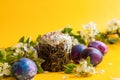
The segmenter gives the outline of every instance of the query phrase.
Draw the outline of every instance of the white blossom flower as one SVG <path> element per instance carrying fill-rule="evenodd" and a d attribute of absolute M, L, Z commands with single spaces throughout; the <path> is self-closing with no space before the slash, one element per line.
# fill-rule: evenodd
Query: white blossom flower
<path fill-rule="evenodd" d="M 16 44 L 18 45 L 13 46 L 13 48 L 19 48 L 23 47 L 24 44 L 20 42 L 21 43 Z"/>
<path fill-rule="evenodd" d="M 80 30 L 80 34 L 81 38 L 85 39 L 86 37 L 86 33 Z"/>
<path fill-rule="evenodd" d="M 79 64 L 76 69 L 77 74 L 87 76 L 93 74 L 97 73 L 96 72 L 95 68 L 92 66 L 88 65 L 88 64 L 86 60 L 84 60 L 80 62 L 80 66 Z"/>
<path fill-rule="evenodd" d="M 21 49 L 19 48 L 15 48 L 15 52 L 17 53 L 21 52 Z"/>
<path fill-rule="evenodd" d="M 23 46 L 23 49 L 26 51 L 28 51 L 28 48 L 26 44 Z"/>
<path fill-rule="evenodd" d="M 4 62 L 3 67 L 4 70 L 10 67 L 11 66 L 7 64 L 9 63 L 5 63 Z"/>
<path fill-rule="evenodd" d="M 87 41 L 88 42 L 94 41 L 95 40 L 95 36 L 99 33 L 98 29 L 96 27 L 97 25 L 93 22 L 91 22 L 82 26 L 84 30 L 84 32 L 80 31 L 80 33 L 81 37 Z"/>
<path fill-rule="evenodd" d="M 73 45 L 79 44 L 78 40 L 71 36 L 72 44 Z"/>
<path fill-rule="evenodd" d="M 89 22 L 89 23 L 82 26 L 83 28 L 83 29 L 87 30 L 92 31 L 96 30 L 96 26 L 98 25 L 93 22 Z"/>
<path fill-rule="evenodd" d="M 96 26 L 98 25 L 93 22 L 89 22 L 88 24 L 82 25 L 83 29 L 88 31 L 97 32 L 98 31 L 96 27 L 98 27 Z"/>
<path fill-rule="evenodd" d="M 119 28 L 120 28 L 120 20 L 114 19 L 110 20 L 107 24 L 107 29 L 109 32 L 113 32 Z"/>
<path fill-rule="evenodd" d="M 85 70 L 85 72 L 92 74 L 95 74 L 96 72 L 94 68 L 95 67 L 88 66 Z"/>
<path fill-rule="evenodd" d="M 0 63 L 0 77 L 4 76 L 5 75 L 10 75 L 11 71 L 10 70 L 11 66 L 7 63 Z"/>
<path fill-rule="evenodd" d="M 11 71 L 10 73 L 10 69 L 6 69 L 3 71 L 4 75 L 10 75 Z"/>
<path fill-rule="evenodd" d="M 14 56 L 18 56 L 18 53 L 16 52 L 13 53 Z"/>
<path fill-rule="evenodd" d="M 35 58 L 39 57 L 37 56 L 37 52 L 34 48 L 34 47 L 29 45 L 25 43 L 20 43 L 22 42 L 19 43 L 16 45 L 12 47 L 12 50 L 16 51 L 12 53 L 14 54 L 12 55 L 17 56 L 19 55 L 25 57 L 29 57 L 30 55 L 34 55 L 31 57 Z"/>

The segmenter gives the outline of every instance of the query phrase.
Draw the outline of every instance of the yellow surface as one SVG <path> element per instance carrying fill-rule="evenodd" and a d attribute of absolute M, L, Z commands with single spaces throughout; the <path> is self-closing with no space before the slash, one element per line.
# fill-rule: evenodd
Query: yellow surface
<path fill-rule="evenodd" d="M 70 25 L 72 26 L 74 30 L 79 30 L 82 24 L 85 24 L 92 20 L 93 21 L 97 23 L 100 30 L 104 30 L 106 25 L 106 22 L 111 19 L 114 18 L 120 19 L 120 0 L 0 0 L 0 47 L 2 48 L 10 46 L 16 44 L 20 37 L 24 36 L 28 37 L 30 36 L 34 39 L 36 38 L 38 34 L 43 34 L 50 31 L 54 31 L 62 28 L 68 25 Z M 104 58 L 104 59 L 101 64 L 97 66 L 97 69 L 104 69 L 105 71 L 105 73 L 100 75 L 95 75 L 91 77 L 85 78 L 76 78 L 73 76 L 67 75 L 71 77 L 68 78 L 68 80 L 80 80 L 78 79 L 87 80 L 111 80 L 111 77 L 120 77 L 120 63 L 119 65 L 120 60 L 119 55 L 120 57 L 119 51 L 120 47 L 120 43 L 117 43 L 119 44 L 109 46 L 109 52 Z M 66 75 L 65 74 L 57 73 L 49 73 L 47 74 L 40 74 L 35 77 L 35 80 L 62 80 L 62 76 Z M 111 66 L 109 66 L 108 63 L 111 62 L 114 64 Z M 4 79 L 7 80 L 14 80 L 12 79 Z"/>
<path fill-rule="evenodd" d="M 99 64 L 96 68 L 97 71 L 104 70 L 104 73 L 102 74 L 98 74 L 88 77 L 84 78 L 80 77 L 75 77 L 75 75 L 69 75 L 62 73 L 64 72 L 52 73 L 45 73 L 39 74 L 35 76 L 34 80 L 63 80 L 62 78 L 65 76 L 69 77 L 65 80 L 112 80 L 112 78 L 120 78 L 120 52 L 119 54 L 120 47 L 120 43 L 118 43 L 113 45 L 108 45 L 109 51 L 104 57 L 102 63 Z M 6 80 L 16 80 L 12 78 L 6 78 L 8 79 L 3 79 Z"/>

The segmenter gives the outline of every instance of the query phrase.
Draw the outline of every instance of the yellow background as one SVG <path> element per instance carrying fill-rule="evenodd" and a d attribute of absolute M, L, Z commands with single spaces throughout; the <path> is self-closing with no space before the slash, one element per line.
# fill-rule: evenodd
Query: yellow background
<path fill-rule="evenodd" d="M 30 35 L 33 39 L 34 40 L 37 36 L 39 34 L 43 34 L 50 31 L 54 31 L 62 28 L 68 25 L 72 25 L 71 26 L 74 30 L 78 30 L 80 29 L 82 24 L 85 24 L 91 21 L 93 21 L 98 24 L 98 28 L 101 30 L 104 30 L 106 26 L 107 21 L 113 19 L 111 18 L 115 18 L 120 19 L 120 0 L 0 0 L 0 47 L 2 47 L 2 48 L 10 46 L 16 44 L 20 37 L 24 36 L 29 37 Z M 104 60 L 103 61 L 97 68 L 98 69 L 105 69 L 105 73 L 101 75 L 96 75 L 92 77 L 88 78 L 84 78 L 81 80 L 111 80 L 111 77 L 120 77 L 120 66 L 118 65 L 120 61 L 119 58 L 119 53 L 120 45 L 119 44 L 115 45 L 109 46 L 109 51 L 108 55 L 106 55 Z M 61 78 L 63 75 L 64 74 L 53 73 L 49 74 L 40 74 L 35 77 L 35 80 L 61 80 Z M 113 64 L 113 66 L 111 67 L 107 64 L 110 62 L 114 63 Z M 77 80 L 77 78 L 72 78 L 68 79 L 71 80 Z M 78 78 L 78 79 L 82 79 L 80 78 Z"/>
<path fill-rule="evenodd" d="M 120 19 L 120 0 L 0 0 L 0 47 L 5 47 L 10 46 L 16 43 L 17 43 L 18 39 L 23 36 L 23 35 L 28 37 L 30 36 L 34 39 L 36 38 L 38 34 L 43 34 L 50 31 L 54 31 L 62 28 L 68 25 L 72 25 L 70 26 L 74 28 L 74 30 L 79 30 L 81 26 L 82 25 L 87 23 L 91 21 L 93 21 L 98 24 L 98 27 L 101 31 L 101 29 L 105 29 L 107 21 L 113 19 L 111 18 L 115 18 Z"/>

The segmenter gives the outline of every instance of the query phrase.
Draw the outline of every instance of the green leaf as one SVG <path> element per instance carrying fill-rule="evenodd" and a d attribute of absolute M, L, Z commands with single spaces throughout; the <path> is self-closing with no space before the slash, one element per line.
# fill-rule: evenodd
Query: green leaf
<path fill-rule="evenodd" d="M 31 40 L 30 36 L 26 41 L 26 43 L 30 44 Z"/>
<path fill-rule="evenodd" d="M 31 41 L 30 44 L 31 46 L 35 47 L 36 46 L 38 42 Z"/>
<path fill-rule="evenodd" d="M 82 39 L 80 35 L 74 35 L 74 38 L 77 39 L 79 43 L 81 43 L 85 45 L 86 43 L 84 39 Z"/>
<path fill-rule="evenodd" d="M 118 40 L 117 38 L 113 39 L 109 39 L 109 43 L 112 44 L 116 43 Z"/>
<path fill-rule="evenodd" d="M 73 69 L 67 68 L 69 69 L 65 69 L 64 73 L 69 74 L 73 73 Z"/>
<path fill-rule="evenodd" d="M 37 58 L 37 62 L 41 63 L 40 64 L 46 61 L 43 59 Z"/>
<path fill-rule="evenodd" d="M 88 66 L 92 65 L 90 60 L 90 56 L 87 57 L 87 62 Z"/>
<path fill-rule="evenodd" d="M 13 64 L 14 62 L 18 60 L 18 58 L 12 55 L 8 55 L 7 60 L 6 60 L 9 64 Z"/>
<path fill-rule="evenodd" d="M 43 73 L 44 71 L 41 66 L 40 64 L 36 64 L 38 69 L 38 73 Z"/>
<path fill-rule="evenodd" d="M 71 63 L 66 65 L 67 67 L 72 69 L 76 67 L 76 64 Z"/>
<path fill-rule="evenodd" d="M 0 50 L 0 60 L 4 61 L 5 59 L 6 61 L 6 54 L 4 50 Z"/>
<path fill-rule="evenodd" d="M 74 70 L 73 69 L 77 67 L 75 64 L 71 63 L 70 64 L 64 65 L 65 69 L 65 71 L 63 71 L 67 74 L 70 74 L 74 72 Z"/>
<path fill-rule="evenodd" d="M 73 28 L 65 27 L 62 31 L 62 33 L 69 34 L 71 33 L 72 29 Z"/>
<path fill-rule="evenodd" d="M 41 66 L 41 62 L 42 63 L 45 61 L 42 59 L 38 59 L 34 61 L 36 64 L 38 69 L 38 73 L 43 73 L 44 71 Z"/>
<path fill-rule="evenodd" d="M 41 35 L 38 35 L 38 37 L 36 39 L 37 42 L 40 42 Z"/>
<path fill-rule="evenodd" d="M 20 38 L 18 42 L 20 42 L 24 43 L 25 37 L 24 36 Z"/>

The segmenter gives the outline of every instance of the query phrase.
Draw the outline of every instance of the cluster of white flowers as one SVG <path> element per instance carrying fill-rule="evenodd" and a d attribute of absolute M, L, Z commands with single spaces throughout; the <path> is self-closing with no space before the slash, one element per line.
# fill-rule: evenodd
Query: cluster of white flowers
<path fill-rule="evenodd" d="M 95 40 L 95 36 L 99 33 L 98 29 L 96 27 L 97 25 L 93 22 L 89 22 L 89 23 L 82 26 L 84 30 L 83 33 L 81 30 L 80 33 L 81 37 L 86 40 L 88 41 L 86 42 L 90 42 Z"/>
<path fill-rule="evenodd" d="M 7 63 L 1 63 L 0 61 L 0 77 L 5 76 L 6 76 L 10 75 L 11 71 L 11 66 Z"/>
<path fill-rule="evenodd" d="M 27 43 L 22 43 L 20 42 L 20 43 L 18 43 L 18 44 L 12 47 L 12 50 L 14 50 L 14 53 L 13 54 L 15 56 L 21 55 L 21 56 L 26 56 L 28 57 L 32 55 L 32 57 L 37 58 L 37 51 L 34 49 L 35 48 L 27 44 Z M 32 54 L 33 54 L 33 55 Z"/>
<path fill-rule="evenodd" d="M 114 19 L 110 20 L 107 24 L 107 29 L 109 32 L 113 32 L 116 31 L 119 27 L 120 29 L 120 20 Z"/>
<path fill-rule="evenodd" d="M 74 45 L 79 44 L 78 40 L 72 36 L 71 37 L 72 41 L 72 45 Z"/>
<path fill-rule="evenodd" d="M 81 61 L 80 63 L 75 70 L 76 70 L 77 75 L 79 76 L 83 75 L 81 76 L 88 76 L 96 73 L 96 72 L 95 68 L 91 65 L 88 65 L 87 61 L 85 60 Z"/>

